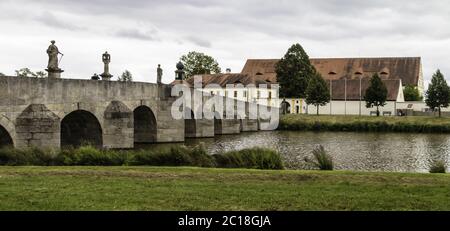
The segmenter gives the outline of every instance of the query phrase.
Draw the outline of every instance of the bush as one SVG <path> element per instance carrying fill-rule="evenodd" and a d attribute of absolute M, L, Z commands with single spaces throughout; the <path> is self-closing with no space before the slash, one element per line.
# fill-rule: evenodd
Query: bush
<path fill-rule="evenodd" d="M 0 149 L 0 165 L 29 165 L 46 166 L 50 165 L 59 166 L 111 166 L 134 165 L 163 166 L 180 166 L 219 167 L 248 168 L 269 169 L 282 169 L 283 167 L 281 159 L 278 153 L 272 150 L 266 149 L 256 148 L 230 152 L 213 156 L 209 155 L 203 145 L 199 145 L 195 147 L 191 148 L 184 146 L 175 146 L 168 149 L 160 150 L 130 150 L 126 151 L 108 150 L 100 150 L 92 146 L 88 145 L 77 148 L 69 148 L 58 151 L 50 150 L 43 150 L 35 148 L 25 149 L 18 149 L 8 148 Z"/>
<path fill-rule="evenodd" d="M 0 165 L 9 165 L 13 166 L 26 165 L 30 165 L 47 166 L 55 164 L 55 158 L 58 154 L 52 150 L 45 150 L 36 148 L 18 149 L 10 148 L 8 147 L 0 149 Z"/>
<path fill-rule="evenodd" d="M 429 172 L 432 173 L 446 173 L 446 163 L 443 161 L 433 161 L 432 163 L 431 161 L 430 168 Z"/>
<path fill-rule="evenodd" d="M 238 151 L 232 151 L 221 154 L 214 155 L 215 160 L 218 167 L 227 168 L 243 168 L 266 169 L 283 169 L 282 161 L 280 155 L 275 151 L 269 149 L 257 148 L 251 148 Z"/>
<path fill-rule="evenodd" d="M 312 160 L 307 157 L 305 157 L 305 161 L 310 164 L 311 164 L 315 167 L 320 169 L 321 170 L 332 170 L 334 169 L 332 157 L 328 154 L 327 154 L 322 145 L 317 146 L 312 152 L 313 154 L 314 160 Z"/>

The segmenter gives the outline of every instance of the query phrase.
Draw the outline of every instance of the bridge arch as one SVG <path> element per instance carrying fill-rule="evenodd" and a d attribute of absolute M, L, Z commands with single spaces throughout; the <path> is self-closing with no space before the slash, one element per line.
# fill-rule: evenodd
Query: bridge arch
<path fill-rule="evenodd" d="M 13 147 L 14 145 L 12 138 L 8 131 L 1 125 L 0 126 L 0 148 L 5 147 Z"/>
<path fill-rule="evenodd" d="M 62 119 L 61 124 L 61 147 L 68 146 L 80 146 L 84 144 L 90 144 L 99 147 L 103 146 L 102 128 L 96 116 L 90 112 L 83 110 L 77 110 L 68 114 Z"/>
<path fill-rule="evenodd" d="M 221 135 L 223 130 L 223 116 L 219 116 L 221 115 L 217 112 L 215 112 L 214 115 L 214 134 L 216 134 Z"/>
<path fill-rule="evenodd" d="M 196 136 L 196 132 L 197 128 L 196 123 L 196 119 L 194 113 L 192 109 L 186 107 L 184 112 L 185 112 L 184 120 L 185 126 L 185 137 L 191 138 L 195 138 Z"/>
<path fill-rule="evenodd" d="M 14 125 L 7 117 L 3 116 L 0 115 L 0 148 L 3 147 L 8 146 L 12 147 L 15 145 L 14 140 L 15 130 Z"/>
<path fill-rule="evenodd" d="M 134 119 L 134 143 L 153 143 L 157 142 L 157 123 L 155 115 L 150 107 L 143 105 L 134 109 L 133 113 Z"/>

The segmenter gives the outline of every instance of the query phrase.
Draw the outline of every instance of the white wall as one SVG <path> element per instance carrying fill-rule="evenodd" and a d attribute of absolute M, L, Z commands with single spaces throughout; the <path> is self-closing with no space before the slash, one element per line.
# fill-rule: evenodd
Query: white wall
<path fill-rule="evenodd" d="M 332 101 L 324 106 L 319 107 L 319 114 L 326 115 L 359 115 L 361 110 L 361 115 L 370 115 L 371 112 L 376 112 L 376 107 L 370 108 L 366 108 L 365 101 L 358 101 Z M 396 112 L 397 107 L 397 103 L 393 101 L 388 101 L 384 107 L 379 108 L 381 116 L 385 112 L 390 112 L 393 117 Z M 316 114 L 316 107 L 313 105 L 308 105 L 308 114 Z"/>

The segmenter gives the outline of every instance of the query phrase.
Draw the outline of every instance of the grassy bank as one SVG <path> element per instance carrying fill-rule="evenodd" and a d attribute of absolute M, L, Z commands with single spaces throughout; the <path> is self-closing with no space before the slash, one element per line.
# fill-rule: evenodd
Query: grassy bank
<path fill-rule="evenodd" d="M 331 116 L 327 115 L 322 115 L 318 116 L 312 115 L 293 115 L 285 115 L 281 117 L 279 128 L 281 130 L 315 131 L 352 131 L 359 132 L 363 131 L 378 132 L 413 132 L 436 133 L 450 133 L 450 118 L 426 117 L 386 117 L 364 116 L 345 116 L 335 115 Z"/>
<path fill-rule="evenodd" d="M 234 168 L 276 169 L 284 169 L 280 155 L 275 151 L 269 149 L 259 148 L 254 148 L 227 152 L 214 155 L 209 155 L 204 147 L 201 145 L 194 147 L 180 146 L 156 150 L 103 150 L 97 149 L 91 146 L 84 146 L 76 149 L 71 148 L 59 150 L 31 148 L 23 149 L 6 148 L 0 149 L 0 165 L 21 166 L 25 166 L 29 165 L 36 166 L 186 166 L 209 167 Z"/>
<path fill-rule="evenodd" d="M 176 167 L 8 167 L 2 166 L 0 170 L 0 210 L 450 210 L 450 175 L 440 174 L 372 173 L 357 173 L 334 171 L 313 171 L 228 169 Z"/>

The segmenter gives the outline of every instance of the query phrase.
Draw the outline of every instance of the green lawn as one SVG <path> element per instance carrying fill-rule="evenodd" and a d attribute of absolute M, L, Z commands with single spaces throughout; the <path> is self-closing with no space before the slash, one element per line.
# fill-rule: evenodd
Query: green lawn
<path fill-rule="evenodd" d="M 440 174 L 378 173 L 363 173 L 334 171 L 330 172 L 315 171 L 216 169 L 177 167 L 172 168 L 164 167 L 0 167 L 0 210 L 450 210 L 450 175 Z"/>
<path fill-rule="evenodd" d="M 279 129 L 284 130 L 310 130 L 353 131 L 382 131 L 405 132 L 441 132 L 450 133 L 450 117 L 436 117 L 414 116 L 403 117 L 389 116 L 382 116 L 378 117 L 374 116 L 355 116 L 333 115 L 319 115 L 321 116 L 311 115 L 292 114 L 288 115 L 284 115 L 281 117 Z"/>

